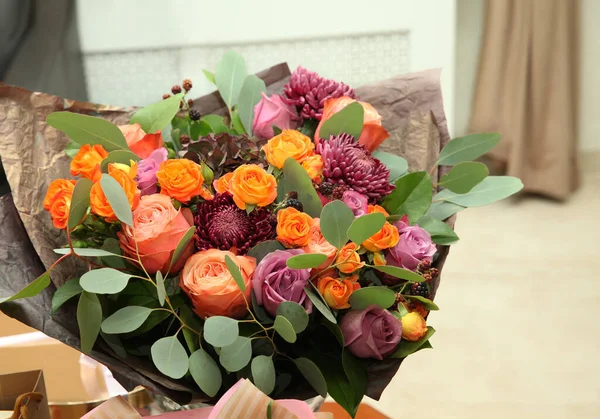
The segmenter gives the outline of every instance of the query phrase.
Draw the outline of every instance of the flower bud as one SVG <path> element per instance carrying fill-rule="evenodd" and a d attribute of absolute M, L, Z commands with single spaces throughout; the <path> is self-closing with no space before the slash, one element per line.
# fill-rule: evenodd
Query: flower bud
<path fill-rule="evenodd" d="M 402 338 L 411 341 L 417 341 L 427 334 L 428 329 L 425 320 L 418 312 L 411 312 L 402 317 L 401 321 L 402 325 Z"/>
<path fill-rule="evenodd" d="M 204 178 L 206 184 L 210 185 L 212 182 L 214 178 L 214 173 L 212 169 L 203 161 L 202 160 L 201 167 L 201 172 Z"/>

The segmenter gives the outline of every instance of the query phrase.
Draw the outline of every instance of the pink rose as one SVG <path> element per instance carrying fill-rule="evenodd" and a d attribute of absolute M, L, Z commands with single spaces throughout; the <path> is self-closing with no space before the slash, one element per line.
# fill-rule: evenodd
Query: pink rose
<path fill-rule="evenodd" d="M 262 100 L 254 107 L 254 119 L 252 129 L 254 135 L 262 138 L 269 139 L 274 136 L 273 126 L 275 125 L 282 130 L 287 129 L 294 129 L 300 126 L 300 119 L 294 107 L 283 102 L 282 98 L 278 95 L 273 95 L 269 97 L 262 93 Z"/>
<path fill-rule="evenodd" d="M 158 193 L 157 179 L 156 174 L 161 163 L 167 160 L 168 153 L 167 148 L 161 148 L 154 150 L 149 157 L 138 162 L 138 169 L 136 179 L 142 196 Z"/>
<path fill-rule="evenodd" d="M 420 261 L 427 260 L 431 262 L 433 256 L 437 250 L 431 239 L 430 234 L 425 230 L 417 225 L 411 226 L 407 223 L 408 220 L 406 216 L 401 220 L 393 224 L 399 229 L 400 237 L 398 244 L 389 250 L 387 256 L 388 264 L 415 271 Z"/>
<path fill-rule="evenodd" d="M 349 190 L 344 192 L 342 196 L 342 200 L 353 212 L 355 217 L 367 214 L 368 210 L 368 201 L 367 197 L 359 193 L 354 191 Z"/>
<path fill-rule="evenodd" d="M 402 323 L 387 311 L 376 305 L 372 304 L 363 310 L 351 310 L 345 314 L 340 323 L 340 327 L 344 337 L 345 342 L 345 346 L 351 353 L 359 358 L 373 358 L 381 360 L 395 351 L 402 337 Z"/>
<path fill-rule="evenodd" d="M 145 133 L 138 122 L 132 125 L 121 125 L 119 128 L 123 134 L 130 150 L 142 159 L 148 158 L 153 151 L 163 146 L 163 139 L 160 131 L 156 133 Z"/>

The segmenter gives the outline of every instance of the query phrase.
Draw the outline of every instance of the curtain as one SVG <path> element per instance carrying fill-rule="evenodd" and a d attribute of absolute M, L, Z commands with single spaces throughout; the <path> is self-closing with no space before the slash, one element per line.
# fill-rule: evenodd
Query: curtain
<path fill-rule="evenodd" d="M 577 148 L 577 136 L 579 5 L 579 0 L 487 0 L 485 32 L 481 50 L 478 77 L 469 129 L 470 132 L 498 132 L 502 134 L 501 143 L 488 157 L 509 175 L 520 177 L 524 181 L 525 190 L 561 200 L 567 198 L 577 187 L 579 182 Z"/>

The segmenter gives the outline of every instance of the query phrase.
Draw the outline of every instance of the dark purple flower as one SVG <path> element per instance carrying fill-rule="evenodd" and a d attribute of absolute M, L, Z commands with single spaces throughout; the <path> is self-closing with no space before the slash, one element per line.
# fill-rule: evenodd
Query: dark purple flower
<path fill-rule="evenodd" d="M 258 207 L 249 214 L 244 210 L 239 209 L 235 203 L 230 193 L 215 194 L 214 199 L 199 203 L 194 219 L 194 223 L 197 227 L 195 232 L 196 246 L 198 250 L 204 250 L 215 248 L 228 251 L 235 247 L 238 253 L 243 255 L 251 248 L 261 242 L 275 237 L 276 219 L 268 209 Z"/>
<path fill-rule="evenodd" d="M 398 244 L 387 251 L 387 258 L 388 264 L 410 270 L 415 271 L 421 261 L 426 260 L 430 262 L 437 249 L 435 244 L 433 244 L 430 234 L 418 225 L 410 226 L 407 222 L 409 218 L 406 217 L 394 223 L 400 234 L 400 238 Z"/>
<path fill-rule="evenodd" d="M 156 172 L 157 172 L 161 163 L 167 160 L 168 152 L 166 148 L 161 147 L 153 151 L 148 158 L 139 161 L 138 166 L 138 170 L 136 180 L 138 183 L 138 187 L 141 191 L 141 196 L 153 194 L 158 192 Z"/>

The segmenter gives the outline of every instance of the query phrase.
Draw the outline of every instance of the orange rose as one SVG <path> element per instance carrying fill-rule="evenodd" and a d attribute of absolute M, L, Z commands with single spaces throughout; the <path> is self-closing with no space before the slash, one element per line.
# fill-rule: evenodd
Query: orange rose
<path fill-rule="evenodd" d="M 316 269 L 321 270 L 329 266 L 335 257 L 337 252 L 337 248 L 329 243 L 322 235 L 320 227 L 320 218 L 314 218 L 310 227 L 308 244 L 303 247 L 304 253 L 313 253 L 324 254 L 329 258 Z"/>
<path fill-rule="evenodd" d="M 122 231 L 117 233 L 121 247 L 126 255 L 137 260 L 135 241 L 137 244 L 140 258 L 145 269 L 152 275 L 160 270 L 165 275 L 171 262 L 172 255 L 177 245 L 185 233 L 194 225 L 191 211 L 186 208 L 179 210 L 175 209 L 169 197 L 159 194 L 153 194 L 142 197 L 138 206 L 133 212 L 133 229 L 127 225 L 122 225 Z M 170 271 L 175 274 L 181 270 L 187 258 L 193 254 L 194 244 L 192 239 L 176 263 Z"/>
<path fill-rule="evenodd" d="M 246 316 L 247 310 L 245 300 L 249 300 L 251 295 L 251 278 L 256 266 L 256 259 L 246 256 L 237 256 L 231 252 L 214 249 L 208 249 L 195 254 L 187 260 L 180 277 L 180 287 L 188 296 L 192 302 L 195 312 L 202 318 L 214 316 L 223 316 L 240 319 Z M 229 256 L 237 265 L 241 273 L 246 287 L 243 295 L 226 266 L 225 255 Z"/>
<path fill-rule="evenodd" d="M 139 122 L 132 125 L 124 125 L 118 126 L 124 136 L 130 150 L 142 159 L 148 158 L 153 151 L 163 146 L 163 139 L 160 131 L 153 134 L 146 134 L 141 128 Z"/>
<path fill-rule="evenodd" d="M 247 164 L 239 167 L 234 171 L 229 183 L 229 189 L 237 206 L 241 209 L 246 209 L 246 204 L 262 207 L 269 205 L 277 198 L 277 183 L 274 176 L 269 174 L 260 166 L 253 164 Z"/>
<path fill-rule="evenodd" d="M 340 279 L 329 277 L 321 277 L 318 282 L 318 289 L 321 294 L 329 306 L 334 309 L 346 309 L 351 307 L 348 301 L 352 293 L 361 287 L 358 282 L 347 279 L 342 280 Z"/>
<path fill-rule="evenodd" d="M 277 227 L 276 227 L 277 239 L 279 241 L 286 247 L 290 248 L 307 246 L 311 238 L 311 227 L 313 223 L 312 219 L 308 214 L 301 212 L 294 208 L 290 207 L 278 211 L 277 214 Z"/>
<path fill-rule="evenodd" d="M 415 312 L 419 314 L 424 318 L 428 315 L 429 311 L 420 301 L 410 298 L 407 301 L 404 297 L 400 302 L 406 309 L 409 312 Z"/>
<path fill-rule="evenodd" d="M 320 184 L 322 180 L 323 165 L 323 161 L 321 155 L 315 154 L 308 157 L 302 162 L 302 166 L 306 171 L 309 176 L 314 183 Z"/>
<path fill-rule="evenodd" d="M 389 217 L 389 213 L 382 207 L 378 205 L 368 205 L 368 211 L 366 211 L 370 214 L 371 213 L 378 212 L 383 214 L 384 216 Z"/>
<path fill-rule="evenodd" d="M 117 221 L 117 218 L 102 189 L 100 182 L 96 182 L 92 187 L 90 191 L 90 203 L 91 211 L 96 214 L 105 218 L 107 222 Z M 115 179 L 122 187 L 128 199 L 130 207 L 132 210 L 136 208 L 140 199 L 140 192 L 137 188 L 137 184 L 129 175 L 129 174 L 113 166 L 114 167 L 109 167 L 109 175 Z"/>
<path fill-rule="evenodd" d="M 383 252 L 375 252 L 373 255 L 373 264 L 376 266 L 383 266 L 387 265 L 387 261 Z"/>
<path fill-rule="evenodd" d="M 214 180 L 213 185 L 213 186 L 217 193 L 220 193 L 229 192 L 230 188 L 230 183 L 231 179 L 233 176 L 233 172 L 230 172 L 225 174 L 219 178 Z"/>
<path fill-rule="evenodd" d="M 314 145 L 310 138 L 296 130 L 288 129 L 283 131 L 278 135 L 269 140 L 262 148 L 266 155 L 267 161 L 272 165 L 280 169 L 282 169 L 287 158 L 292 158 L 300 163 L 306 159 L 314 151 Z"/>
<path fill-rule="evenodd" d="M 353 243 L 348 243 L 341 249 L 336 259 L 337 268 L 341 273 L 349 274 L 363 267 L 365 263 L 361 262 L 360 255 L 356 251 L 359 246 Z"/>
<path fill-rule="evenodd" d="M 427 334 L 428 329 L 425 320 L 417 311 L 411 312 L 405 315 L 401 318 L 402 328 L 402 338 L 411 341 L 417 341 Z"/>
<path fill-rule="evenodd" d="M 64 192 L 55 197 L 49 210 L 51 216 L 53 220 L 53 226 L 59 229 L 63 229 L 67 227 L 72 195 L 72 191 L 68 192 Z"/>
<path fill-rule="evenodd" d="M 161 189 L 161 193 L 177 200 L 183 203 L 189 202 L 193 197 L 200 196 L 206 200 L 213 199 L 212 194 L 203 187 L 204 179 L 201 170 L 201 166 L 190 160 L 186 159 L 171 159 L 161 163 L 156 175 Z"/>
<path fill-rule="evenodd" d="M 87 178 L 95 182 L 101 178 L 102 174 L 100 166 L 103 159 L 109 154 L 101 145 L 95 144 L 97 145 L 83 145 L 72 159 L 70 166 L 70 171 L 71 175 L 76 176 L 80 175 L 85 178 Z"/>
<path fill-rule="evenodd" d="M 378 252 L 384 249 L 394 247 L 398 243 L 399 239 L 399 233 L 397 228 L 388 222 L 386 222 L 380 231 L 376 233 L 364 242 L 362 244 L 366 249 L 372 252 Z"/>
<path fill-rule="evenodd" d="M 76 181 L 67 179 L 58 179 L 51 182 L 50 184 L 43 202 L 44 209 L 49 211 L 53 203 L 60 195 L 65 193 L 72 194 Z"/>
<path fill-rule="evenodd" d="M 371 104 L 364 102 L 359 102 L 362 106 L 364 110 L 364 120 L 363 129 L 358 140 L 359 144 L 363 145 L 368 151 L 374 151 L 383 141 L 389 137 L 389 133 L 382 126 L 381 117 Z M 338 98 L 332 98 L 325 101 L 323 115 L 315 133 L 315 144 L 318 144 L 320 140 L 319 133 L 321 127 L 324 122 L 350 104 L 357 101 L 349 97 L 346 96 Z"/>

